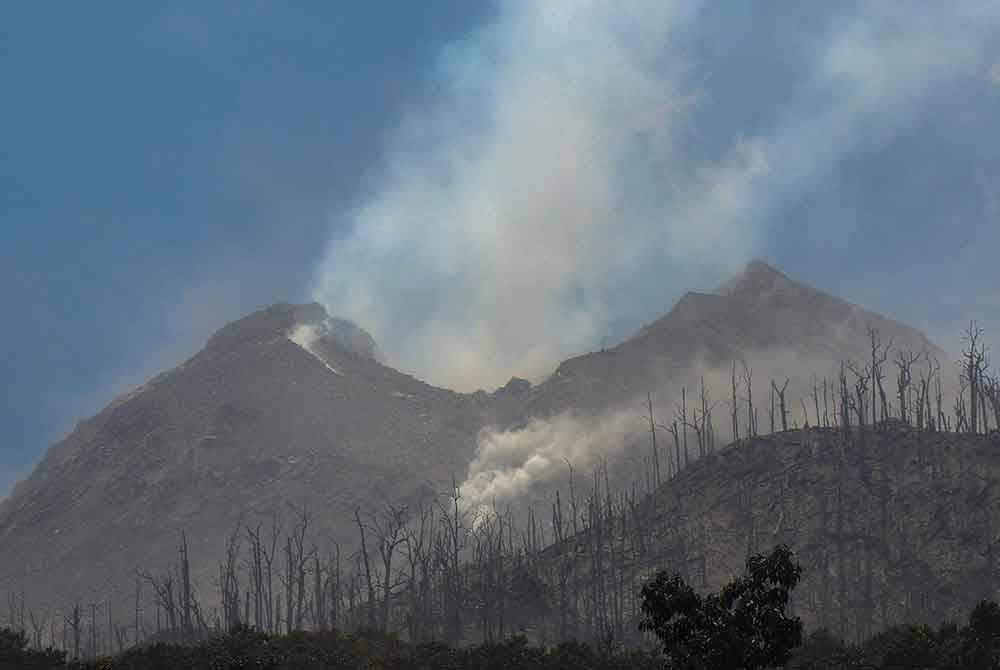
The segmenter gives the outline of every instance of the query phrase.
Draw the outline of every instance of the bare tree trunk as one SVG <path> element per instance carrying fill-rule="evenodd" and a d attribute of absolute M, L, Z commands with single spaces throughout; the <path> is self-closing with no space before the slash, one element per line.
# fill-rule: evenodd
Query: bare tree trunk
<path fill-rule="evenodd" d="M 744 361 L 742 377 L 747 393 L 747 431 L 748 437 L 753 438 L 757 436 L 758 432 L 755 417 L 752 394 L 752 369 L 748 367 Z"/>
<path fill-rule="evenodd" d="M 659 455 L 656 439 L 656 428 L 651 398 L 651 393 L 647 392 L 647 403 L 649 426 L 653 464 L 654 468 L 656 489 L 660 489 L 661 479 Z"/>
<path fill-rule="evenodd" d="M 366 539 L 365 527 L 360 518 L 360 508 L 355 508 L 355 518 L 359 531 L 361 543 L 361 555 L 363 560 L 364 574 L 366 583 L 368 599 L 367 608 L 367 626 L 371 629 L 375 628 L 375 591 Z"/>
<path fill-rule="evenodd" d="M 182 639 L 191 640 L 193 632 L 192 619 L 192 596 L 190 576 L 190 567 L 188 557 L 188 547 L 185 533 L 182 529 L 179 551 L 181 578 L 181 631 Z"/>
<path fill-rule="evenodd" d="M 783 386 L 779 389 L 772 379 L 772 387 L 777 396 L 779 402 L 782 431 L 784 432 L 788 430 L 788 425 L 787 421 L 788 417 L 785 399 L 785 392 L 789 383 L 789 379 L 786 378 Z"/>
<path fill-rule="evenodd" d="M 737 397 L 736 364 L 735 359 L 732 364 L 731 383 L 732 394 L 731 398 L 732 408 L 731 419 L 733 439 L 734 443 L 739 440 L 739 415 Z"/>

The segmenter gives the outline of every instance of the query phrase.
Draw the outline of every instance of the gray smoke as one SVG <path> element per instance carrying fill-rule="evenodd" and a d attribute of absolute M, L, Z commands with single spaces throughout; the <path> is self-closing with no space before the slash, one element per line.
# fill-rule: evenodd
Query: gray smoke
<path fill-rule="evenodd" d="M 592 347 L 603 335 L 609 316 L 609 296 L 638 279 L 651 248 L 666 262 L 701 258 L 712 252 L 715 264 L 737 267 L 746 251 L 756 246 L 752 232 L 739 225 L 737 213 L 748 206 L 753 183 L 770 169 L 754 141 L 739 141 L 721 162 L 692 169 L 683 160 L 677 143 L 698 95 L 686 82 L 687 63 L 671 44 L 686 19 L 684 3 L 643 0 L 626 5 L 592 0 L 572 3 L 505 2 L 496 23 L 443 56 L 436 100 L 412 110 L 391 140 L 368 199 L 350 214 L 350 234 L 334 241 L 317 278 L 316 297 L 333 313 L 347 316 L 372 331 L 392 361 L 435 383 L 458 389 L 499 386 L 513 374 L 537 380 L 563 355 Z"/>
<path fill-rule="evenodd" d="M 727 150 L 708 158 L 688 147 L 693 118 L 719 101 L 703 98 L 686 53 L 678 46 L 703 9 L 700 2 L 640 0 L 623 4 L 597 0 L 568 3 L 516 0 L 500 4 L 495 22 L 443 53 L 426 100 L 414 104 L 386 142 L 385 154 L 358 206 L 336 220 L 338 235 L 318 271 L 314 294 L 332 313 L 348 317 L 370 330 L 392 363 L 434 383 L 463 390 L 498 386 L 513 374 L 538 380 L 561 358 L 596 346 L 625 303 L 650 302 L 652 284 L 660 297 L 729 275 L 752 256 L 766 255 L 767 240 L 777 237 L 769 213 L 824 180 L 845 155 L 878 146 L 917 121 L 923 104 L 946 83 L 962 77 L 995 78 L 996 61 L 984 56 L 1000 18 L 1000 4 L 975 1 L 954 6 L 892 2 L 859 3 L 825 18 L 804 55 L 808 69 L 773 123 L 753 136 L 731 136 Z M 835 230 L 814 233 L 839 237 Z"/>
<path fill-rule="evenodd" d="M 825 18 L 802 55 L 806 71 L 775 118 L 752 136 L 732 135 L 721 153 L 690 151 L 689 134 L 699 112 L 719 102 L 704 97 L 681 39 L 699 17 L 702 3 L 659 1 L 503 2 L 494 23 L 443 53 L 427 100 L 413 106 L 387 141 L 385 155 L 359 205 L 336 220 L 338 235 L 317 274 L 314 295 L 331 313 L 347 316 L 371 331 L 391 363 L 436 384 L 462 390 L 498 386 L 513 375 L 539 380 L 563 357 L 595 347 L 624 304 L 677 294 L 733 274 L 749 257 L 766 256 L 770 241 L 781 237 L 771 213 L 828 179 L 845 156 L 873 150 L 919 123 L 921 108 L 946 85 L 960 79 L 999 81 L 993 36 L 1000 24 L 1000 4 L 994 2 L 942 3 L 859 2 Z M 569 416 L 509 433 L 483 433 L 467 486 L 478 501 L 523 490 L 532 481 L 551 476 L 567 454 L 582 458 L 619 443 L 624 423 L 617 414 L 600 421 Z M 851 223 L 825 218 L 811 234 L 824 249 L 840 243 Z"/>

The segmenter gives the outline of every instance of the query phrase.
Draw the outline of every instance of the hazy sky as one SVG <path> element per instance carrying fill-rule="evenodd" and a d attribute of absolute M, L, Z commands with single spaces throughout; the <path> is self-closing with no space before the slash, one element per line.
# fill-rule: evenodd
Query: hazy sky
<path fill-rule="evenodd" d="M 947 347 L 969 317 L 1000 332 L 1000 5 L 995 2 L 605 2 L 450 1 L 346 3 L 172 3 L 164 9 L 129 2 L 0 6 L 0 295 L 1 301 L 0 493 L 37 460 L 47 444 L 123 390 L 191 354 L 221 324 L 269 302 L 317 299 L 372 329 L 387 355 L 408 371 L 458 386 L 488 385 L 517 372 L 538 375 L 565 355 L 625 332 L 665 311 L 685 289 L 711 288 L 751 257 L 762 257 L 799 279 L 922 327 Z"/>

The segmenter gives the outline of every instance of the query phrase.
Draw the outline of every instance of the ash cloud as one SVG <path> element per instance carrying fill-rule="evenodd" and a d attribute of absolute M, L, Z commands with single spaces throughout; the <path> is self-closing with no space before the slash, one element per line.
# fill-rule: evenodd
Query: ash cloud
<path fill-rule="evenodd" d="M 345 315 L 371 330 L 391 361 L 429 381 L 461 390 L 498 386 L 514 375 L 538 380 L 561 356 L 593 347 L 615 315 L 610 297 L 636 282 L 649 267 L 649 248 L 684 269 L 712 254 L 715 265 L 738 267 L 744 253 L 758 245 L 752 230 L 740 225 L 736 213 L 749 205 L 753 183 L 770 170 L 754 141 L 740 141 L 721 159 L 697 166 L 685 165 L 679 143 L 699 93 L 687 80 L 688 63 L 674 44 L 692 10 L 686 3 L 641 1 L 622 8 L 614 3 L 588 1 L 575 3 L 504 2 L 496 22 L 444 54 L 433 84 L 434 98 L 414 107 L 389 139 L 385 159 L 373 179 L 369 196 L 348 215 L 349 233 L 333 241 L 318 276 L 314 295 L 334 314 Z"/>
<path fill-rule="evenodd" d="M 816 216 L 816 221 L 781 221 L 781 207 L 826 182 L 845 157 L 874 151 L 921 122 L 921 111 L 957 80 L 983 78 L 997 60 L 992 42 L 1000 17 L 996 3 L 935 4 L 859 3 L 828 8 L 817 14 L 813 34 L 796 35 L 804 67 L 768 124 L 706 129 L 701 118 L 731 100 L 702 80 L 688 36 L 711 20 L 703 3 L 640 1 L 626 4 L 587 0 L 574 3 L 511 2 L 499 4 L 494 22 L 442 53 L 423 100 L 415 101 L 386 141 L 384 155 L 356 206 L 336 219 L 337 235 L 317 273 L 313 294 L 332 313 L 350 318 L 372 332 L 390 362 L 436 384 L 462 390 L 497 387 L 513 375 L 539 380 L 563 357 L 595 347 L 613 323 L 651 317 L 682 290 L 719 281 L 754 256 L 767 256 L 786 226 L 809 226 L 813 241 L 846 253 L 854 223 Z M 693 138 L 708 131 L 722 135 L 722 150 L 699 150 Z"/>
<path fill-rule="evenodd" d="M 826 6 L 797 24 L 781 15 L 767 33 L 795 45 L 795 53 L 778 55 L 804 63 L 775 100 L 764 89 L 733 93 L 706 79 L 701 57 L 718 62 L 750 56 L 717 43 L 715 56 L 692 46 L 691 34 L 711 34 L 712 6 L 697 2 L 606 2 L 586 0 L 574 3 L 503 2 L 493 23 L 443 53 L 424 100 L 414 103 L 386 143 L 385 155 L 357 206 L 336 220 L 338 235 L 318 271 L 313 294 L 332 313 L 353 319 L 373 333 L 391 363 L 435 384 L 462 390 L 499 386 L 514 374 L 539 381 L 561 358 L 597 347 L 611 325 L 655 318 L 684 290 L 716 285 L 753 257 L 779 256 L 785 237 L 807 246 L 797 255 L 834 255 L 850 265 L 867 233 L 855 213 L 886 193 L 845 194 L 843 210 L 811 213 L 807 220 L 787 215 L 789 205 L 817 191 L 836 192 L 839 167 L 878 153 L 899 137 L 910 138 L 928 123 L 928 109 L 955 108 L 948 96 L 966 81 L 990 90 L 999 56 L 1000 4 L 979 1 L 954 7 L 931 3 L 863 2 Z M 566 458 L 583 463 L 617 450 L 633 432 L 642 432 L 630 410 L 597 417 L 565 415 L 516 430 L 484 433 L 463 489 L 476 504 L 521 495 L 535 483 L 558 477 Z M 891 314 L 869 281 L 818 282 L 789 268 L 797 277 Z M 824 374 L 815 361 L 756 362 L 758 378 Z M 897 273 L 880 277 L 879 290 L 941 292 Z M 761 122 L 718 126 L 718 115 L 741 119 L 740 103 L 770 111 Z M 884 276 L 894 260 L 866 260 Z M 669 407 L 677 388 L 659 390 Z M 728 379 L 728 371 L 708 372 L 711 378 Z M 753 42 L 753 50 L 781 49 Z"/>

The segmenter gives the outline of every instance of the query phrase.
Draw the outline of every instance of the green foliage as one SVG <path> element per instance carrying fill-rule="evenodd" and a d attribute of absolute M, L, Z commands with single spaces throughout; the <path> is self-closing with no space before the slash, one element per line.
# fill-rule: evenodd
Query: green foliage
<path fill-rule="evenodd" d="M 667 651 L 667 667 L 718 670 L 777 667 L 799 670 L 906 670 L 1000 670 L 1000 606 L 987 600 L 976 605 L 965 626 L 948 623 L 936 628 L 919 625 L 897 625 L 858 645 L 847 645 L 824 630 L 811 633 L 792 653 L 785 666 L 779 658 L 798 634 L 797 621 L 783 616 L 788 590 L 793 587 L 799 573 L 785 550 L 749 560 L 747 573 L 716 594 L 700 598 L 679 577 L 660 574 L 649 586 L 649 605 L 664 608 L 652 614 L 644 607 L 649 622 L 656 620 L 679 646 Z M 135 648 L 113 658 L 66 662 L 63 651 L 29 649 L 25 635 L 0 628 L 0 670 L 533 670 L 651 670 L 663 668 L 664 656 L 640 650 L 608 654 L 581 642 L 564 642 L 553 648 L 536 647 L 519 635 L 499 643 L 454 648 L 440 642 L 406 643 L 394 635 L 369 630 L 347 635 L 338 631 L 300 632 L 275 637 L 243 626 L 226 635 L 187 646 L 166 642 Z M 661 617 L 668 610 L 675 614 L 666 620 Z"/>
<path fill-rule="evenodd" d="M 981 601 L 970 614 L 968 625 L 960 627 L 952 623 L 945 623 L 936 629 L 925 625 L 902 625 L 891 627 L 869 640 L 854 646 L 845 645 L 825 632 L 813 633 L 800 648 L 796 649 L 787 668 L 799 670 L 826 670 L 860 668 L 871 670 L 900 670 L 914 668 L 925 670 L 1000 670 L 1000 608 L 995 602 Z"/>
<path fill-rule="evenodd" d="M 962 631 L 962 657 L 969 667 L 983 668 L 985 670 L 1000 670 L 1000 607 L 996 602 L 988 601 L 981 601 L 970 614 L 968 627 Z"/>
<path fill-rule="evenodd" d="M 514 637 L 500 643 L 478 645 L 465 648 L 453 648 L 439 642 L 413 644 L 402 642 L 395 636 L 373 631 L 345 634 L 336 631 L 320 632 L 297 632 L 283 636 L 270 636 L 242 627 L 229 635 L 190 646 L 163 643 L 130 650 L 115 658 L 69 664 L 70 670 L 345 670 L 607 670 L 654 670 L 662 665 L 655 655 L 639 652 L 612 655 L 599 653 L 584 643 L 564 643 L 553 649 L 531 645 L 524 637 Z"/>
<path fill-rule="evenodd" d="M 742 668 L 753 669 L 784 665 L 793 649 L 801 643 L 801 621 L 786 615 L 789 593 L 799 582 L 801 571 L 788 548 L 781 544 L 767 556 L 756 555 L 748 559 L 745 573 L 724 587 L 720 593 L 701 597 L 680 576 L 661 572 L 642 588 L 643 630 L 653 632 L 660 640 L 670 668 L 697 670 L 721 668 Z"/>
<path fill-rule="evenodd" d="M 27 637 L 22 633 L 6 628 L 0 628 L 0 670 L 45 670 L 63 667 L 65 662 L 65 653 L 51 648 L 42 650 L 29 649 Z"/>

